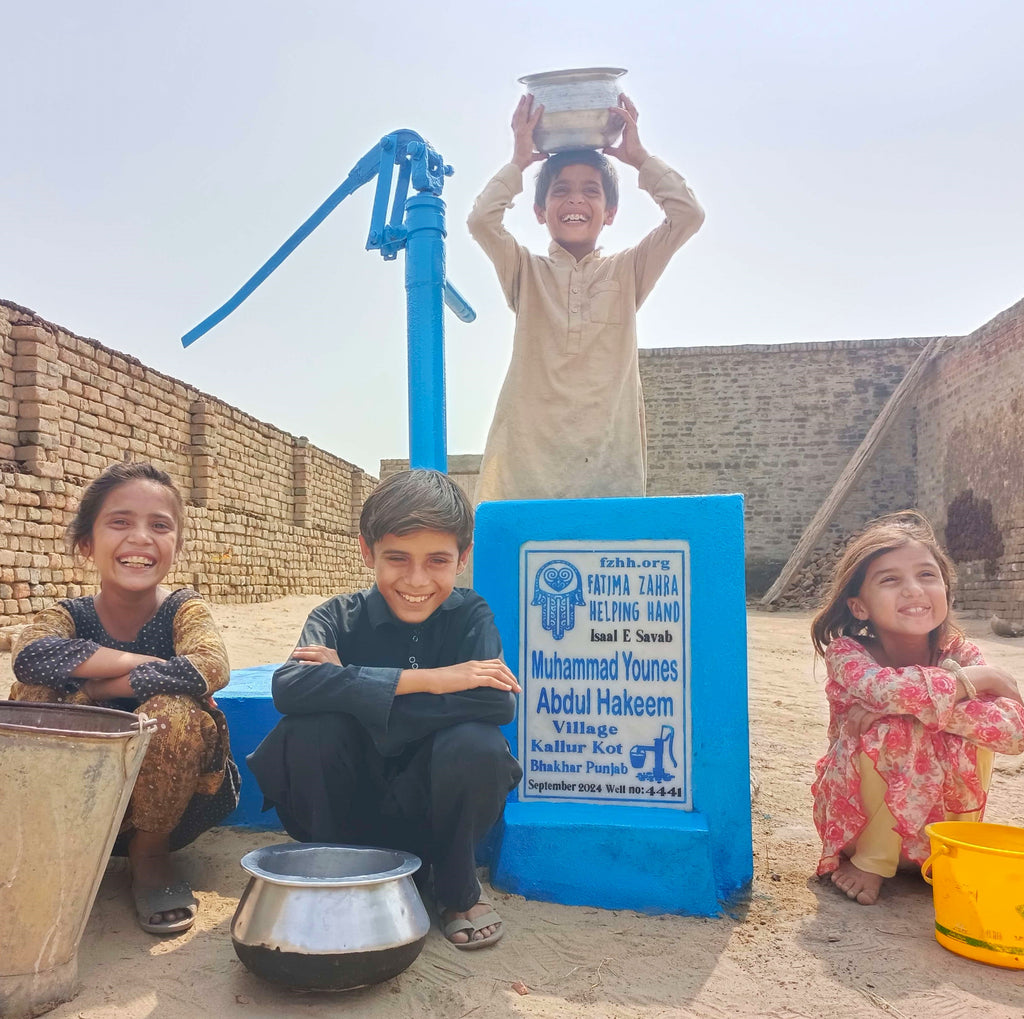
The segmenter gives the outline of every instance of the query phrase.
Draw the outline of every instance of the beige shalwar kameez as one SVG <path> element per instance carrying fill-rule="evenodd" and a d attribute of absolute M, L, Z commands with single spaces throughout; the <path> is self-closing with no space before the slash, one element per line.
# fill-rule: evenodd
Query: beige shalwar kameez
<path fill-rule="evenodd" d="M 494 263 L 506 300 L 516 316 L 512 358 L 498 401 L 486 444 L 476 500 L 585 498 L 645 495 L 646 478 L 646 436 L 637 347 L 635 315 L 676 250 L 699 229 L 705 214 L 683 178 L 657 157 L 650 156 L 639 170 L 639 183 L 665 212 L 666 220 L 632 248 L 604 257 L 598 249 L 578 261 L 555 241 L 546 256 L 537 256 L 518 243 L 503 226 L 503 214 L 523 188 L 523 173 L 513 164 L 502 167 L 477 199 L 468 221 L 470 232 Z"/>

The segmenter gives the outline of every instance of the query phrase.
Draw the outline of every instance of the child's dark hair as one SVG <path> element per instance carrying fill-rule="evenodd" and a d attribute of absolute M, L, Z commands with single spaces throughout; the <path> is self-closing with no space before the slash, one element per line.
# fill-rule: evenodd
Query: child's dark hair
<path fill-rule="evenodd" d="M 594 149 L 578 149 L 562 151 L 554 154 L 544 161 L 536 178 L 535 206 L 543 209 L 551 185 L 565 167 L 580 164 L 595 168 L 600 172 L 606 203 L 606 207 L 610 210 L 617 209 L 619 200 L 618 176 L 615 167 L 603 153 Z"/>
<path fill-rule="evenodd" d="M 849 607 L 848 600 L 859 595 L 870 563 L 879 557 L 911 542 L 918 542 L 934 557 L 945 585 L 947 604 L 951 608 L 956 579 L 956 571 L 951 559 L 938 543 L 931 524 L 919 511 L 911 509 L 883 516 L 868 523 L 864 530 L 851 539 L 838 565 L 823 605 L 812 621 L 811 634 L 815 651 L 822 656 L 831 641 L 840 636 L 876 637 L 870 620 L 862 620 L 855 617 Z M 951 639 L 963 636 L 950 610 L 941 624 L 928 635 L 933 651 L 947 646 Z"/>
<path fill-rule="evenodd" d="M 96 519 L 108 495 L 121 485 L 136 480 L 152 481 L 167 488 L 172 496 L 178 533 L 176 546 L 180 550 L 184 536 L 185 511 L 182 497 L 168 474 L 150 463 L 140 462 L 125 462 L 111 464 L 89 484 L 82 496 L 75 515 L 66 528 L 66 539 L 72 553 L 80 553 L 89 545 Z"/>
<path fill-rule="evenodd" d="M 436 470 L 412 469 L 393 474 L 380 483 L 366 499 L 360 515 L 359 531 L 371 550 L 387 534 L 404 535 L 417 530 L 431 530 L 453 534 L 460 554 L 466 551 L 472 542 L 474 517 L 471 503 L 458 484 L 446 475 Z"/>

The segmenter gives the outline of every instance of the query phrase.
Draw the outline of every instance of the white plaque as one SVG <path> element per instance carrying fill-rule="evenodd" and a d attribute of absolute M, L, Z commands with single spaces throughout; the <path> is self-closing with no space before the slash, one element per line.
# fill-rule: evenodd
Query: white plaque
<path fill-rule="evenodd" d="M 640 804 L 691 810 L 689 676 L 689 546 L 684 541 L 558 541 L 528 541 L 521 546 L 520 570 L 521 626 L 519 754 L 524 773 L 519 793 L 521 801 L 554 800 Z"/>

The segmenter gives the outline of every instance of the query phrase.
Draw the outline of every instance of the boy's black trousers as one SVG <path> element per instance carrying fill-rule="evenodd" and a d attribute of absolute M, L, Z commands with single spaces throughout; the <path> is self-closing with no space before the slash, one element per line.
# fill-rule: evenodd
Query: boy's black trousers
<path fill-rule="evenodd" d="M 409 851 L 423 859 L 418 884 L 433 866 L 435 898 L 446 910 L 466 911 L 479 900 L 480 888 L 475 869 L 475 848 L 502 813 L 506 796 L 523 775 L 497 725 L 468 721 L 441 730 L 408 746 L 398 757 L 381 756 L 363 725 L 349 714 L 286 715 L 247 760 L 265 796 L 265 807 L 274 806 L 288 834 L 298 841 L 368 845 Z"/>

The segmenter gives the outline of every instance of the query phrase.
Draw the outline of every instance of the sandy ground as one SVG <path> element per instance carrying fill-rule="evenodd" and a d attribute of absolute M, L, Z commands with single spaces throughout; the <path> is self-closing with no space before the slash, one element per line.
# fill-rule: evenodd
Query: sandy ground
<path fill-rule="evenodd" d="M 204 1014 L 240 1019 L 275 1016 L 428 1017 L 710 1017 L 922 1017 L 1024 1017 L 1024 971 L 994 968 L 950 954 L 934 941 L 931 890 L 913 874 L 889 881 L 876 908 L 859 907 L 813 877 L 818 845 L 810 814 L 809 788 L 815 759 L 823 752 L 827 717 L 822 689 L 823 669 L 812 670 L 807 613 L 754 613 L 749 616 L 751 763 L 760 785 L 753 806 L 754 881 L 749 895 L 718 919 L 659 916 L 548 904 L 494 891 L 492 899 L 507 923 L 507 935 L 497 946 L 475 953 L 456 952 L 434 928 L 420 957 L 407 971 L 385 984 L 342 994 L 302 993 L 279 989 L 254 978 L 235 958 L 229 924 L 246 879 L 237 862 L 248 849 L 282 840 L 281 834 L 218 828 L 179 855 L 202 904 L 194 930 L 166 941 L 145 934 L 135 925 L 123 862 L 110 863 L 78 954 L 83 988 L 73 1001 L 49 1013 L 55 1019 L 185 1019 Z M 263 605 L 214 607 L 236 668 L 282 660 L 291 648 L 307 611 L 322 599 L 294 597 Z M 1024 825 L 1023 759 L 999 759 L 987 820 Z M 1024 678 L 1024 642 L 992 637 L 984 621 L 966 621 L 988 658 Z M 0 664 L 0 692 L 9 676 L 9 655 Z"/>

